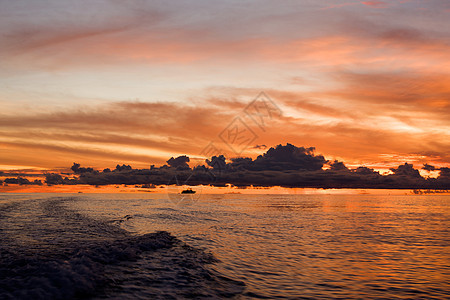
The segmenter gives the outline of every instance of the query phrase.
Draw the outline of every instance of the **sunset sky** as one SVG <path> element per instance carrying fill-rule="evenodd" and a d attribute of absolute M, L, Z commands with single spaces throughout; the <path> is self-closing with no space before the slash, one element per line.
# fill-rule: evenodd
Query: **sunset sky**
<path fill-rule="evenodd" d="M 363 165 L 382 170 L 407 162 L 419 167 L 426 162 L 438 166 L 450 166 L 450 0 L 334 1 L 131 1 L 0 1 L 0 170 L 19 169 L 53 169 L 71 166 L 73 162 L 102 168 L 124 163 L 137 167 L 163 164 L 171 157 L 185 154 L 191 157 L 191 166 L 205 160 L 204 149 L 211 143 L 231 156 L 235 155 L 224 142 L 222 132 L 238 117 L 256 136 L 241 155 L 254 157 L 275 145 L 290 143 L 298 146 L 313 147 L 328 159 L 344 160 L 349 167 Z M 264 128 L 259 127 L 243 110 L 263 91 L 282 113 L 267 121 Z"/>

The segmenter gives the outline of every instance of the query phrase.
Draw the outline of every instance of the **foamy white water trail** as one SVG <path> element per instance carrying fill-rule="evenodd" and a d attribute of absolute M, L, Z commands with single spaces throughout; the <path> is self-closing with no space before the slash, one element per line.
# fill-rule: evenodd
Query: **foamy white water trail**
<path fill-rule="evenodd" d="M 89 195 L 1 194 L 0 202 L 0 299 L 45 299 L 110 298 L 115 299 L 260 298 L 311 299 L 445 299 L 450 297 L 450 250 L 450 196 L 300 195 L 203 195 L 198 201 L 191 203 L 175 203 L 162 194 L 95 194 Z"/>

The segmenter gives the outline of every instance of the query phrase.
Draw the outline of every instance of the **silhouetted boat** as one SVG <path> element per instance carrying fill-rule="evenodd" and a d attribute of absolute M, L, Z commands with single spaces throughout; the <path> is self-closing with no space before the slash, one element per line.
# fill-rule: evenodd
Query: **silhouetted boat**
<path fill-rule="evenodd" d="M 189 188 L 190 189 L 186 189 L 181 192 L 181 194 L 194 194 L 197 192 L 193 190 Z"/>

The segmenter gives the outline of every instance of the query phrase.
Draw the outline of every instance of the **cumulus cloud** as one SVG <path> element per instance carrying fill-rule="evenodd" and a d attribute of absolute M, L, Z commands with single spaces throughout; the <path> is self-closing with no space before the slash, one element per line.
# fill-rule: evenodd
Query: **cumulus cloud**
<path fill-rule="evenodd" d="M 76 174 L 91 173 L 98 172 L 91 167 L 80 167 L 80 164 L 76 163 L 75 162 L 71 168 L 71 170 Z"/>
<path fill-rule="evenodd" d="M 436 167 L 427 163 L 425 163 L 422 168 L 423 170 L 430 171 L 435 171 L 436 169 Z"/>
<path fill-rule="evenodd" d="M 405 176 L 413 178 L 421 178 L 421 176 L 418 170 L 413 168 L 413 165 L 411 164 L 406 163 L 403 165 L 401 165 L 396 168 L 391 168 L 391 171 L 397 176 Z"/>
<path fill-rule="evenodd" d="M 169 166 L 177 169 L 178 170 L 185 170 L 190 169 L 189 164 L 190 158 L 185 155 L 175 158 L 171 157 L 167 162 Z"/>
<path fill-rule="evenodd" d="M 338 171 L 349 170 L 345 165 L 344 163 L 336 160 L 334 162 L 330 163 L 330 170 L 334 171 Z"/>
<path fill-rule="evenodd" d="M 297 147 L 289 143 L 285 146 L 279 145 L 274 148 L 270 148 L 267 152 L 262 155 L 258 156 L 251 166 L 252 170 L 304 170 L 311 171 L 320 170 L 326 162 L 325 158 L 321 155 L 316 156 L 314 152 L 316 148 L 312 147 L 307 148 L 301 147 Z"/>
<path fill-rule="evenodd" d="M 450 168 L 440 168 L 440 177 L 424 179 L 412 164 L 406 163 L 391 169 L 394 174 L 382 175 L 370 168 L 362 166 L 352 169 L 347 168 L 343 162 L 335 160 L 331 162 L 327 161 L 322 155 L 316 154 L 314 147 L 297 147 L 291 144 L 285 144 L 270 148 L 267 152 L 255 159 L 242 157 L 227 160 L 223 155 L 215 156 L 205 161 L 207 165 L 199 165 L 192 169 L 187 165 L 190 160 L 188 156 L 172 157 L 167 161 L 169 165 L 147 169 L 117 168 L 106 172 L 78 172 L 82 167 L 74 164 L 79 177 L 75 179 L 64 178 L 57 174 L 46 174 L 46 184 L 87 184 L 96 185 L 119 184 L 141 184 L 162 185 L 180 183 L 192 185 L 206 185 L 223 186 L 230 184 L 240 187 L 257 186 L 267 187 L 274 186 L 312 188 L 359 188 L 412 189 L 450 189 Z M 327 163 L 329 168 L 324 168 Z M 172 179 L 176 177 L 176 182 Z"/>
<path fill-rule="evenodd" d="M 440 167 L 440 174 L 439 178 L 450 180 L 450 168 L 446 167 L 442 167 L 441 169 Z"/>
<path fill-rule="evenodd" d="M 16 178 L 6 178 L 3 180 L 5 181 L 0 181 L 0 185 L 2 185 L 3 182 L 7 185 L 8 184 L 28 185 L 43 185 L 42 181 L 37 179 L 32 181 L 31 181 L 27 178 L 21 177 L 23 176 L 19 176 Z"/>

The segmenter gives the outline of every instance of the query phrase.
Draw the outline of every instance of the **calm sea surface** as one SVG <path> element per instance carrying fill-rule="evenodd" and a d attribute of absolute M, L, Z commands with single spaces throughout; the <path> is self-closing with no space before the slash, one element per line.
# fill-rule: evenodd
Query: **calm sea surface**
<path fill-rule="evenodd" d="M 366 299 L 450 299 L 450 196 L 308 195 L 204 195 L 183 199 L 162 194 L 0 194 L 0 299 L 64 299 L 71 298 L 158 299 L 207 298 Z"/>

